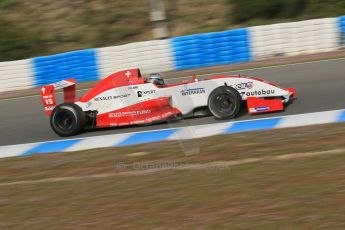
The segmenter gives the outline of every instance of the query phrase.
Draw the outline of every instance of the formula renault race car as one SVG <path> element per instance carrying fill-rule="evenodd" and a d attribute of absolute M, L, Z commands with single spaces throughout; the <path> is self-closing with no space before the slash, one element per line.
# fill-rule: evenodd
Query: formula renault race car
<path fill-rule="evenodd" d="M 166 84 L 160 74 L 151 74 L 142 78 L 139 69 L 129 69 L 112 74 L 101 81 L 77 101 L 76 96 L 75 80 L 71 79 L 40 87 L 42 102 L 46 113 L 50 118 L 51 127 L 59 136 L 68 136 L 75 135 L 86 129 L 102 127 L 137 125 L 166 121 L 172 119 L 212 115 L 217 119 L 228 119 L 235 118 L 240 112 L 242 106 L 245 101 L 249 113 L 254 114 L 285 110 L 283 105 L 295 98 L 295 90 L 291 88 L 284 88 L 256 77 L 234 76 L 215 76 L 199 81 L 194 75 L 190 81 L 185 80 L 174 84 Z M 54 90 L 63 89 L 64 95 L 64 103 L 57 105 Z"/>

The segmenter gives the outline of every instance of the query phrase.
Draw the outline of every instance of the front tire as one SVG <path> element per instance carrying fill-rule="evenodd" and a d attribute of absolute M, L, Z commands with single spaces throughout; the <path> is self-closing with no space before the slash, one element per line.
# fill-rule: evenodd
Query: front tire
<path fill-rule="evenodd" d="M 73 103 L 64 103 L 55 107 L 50 117 L 50 125 L 54 132 L 63 137 L 75 135 L 79 133 L 84 129 L 85 125 L 85 115 L 81 108 L 77 105 Z"/>
<path fill-rule="evenodd" d="M 220 86 L 212 91 L 208 99 L 208 106 L 210 111 L 215 118 L 220 119 L 230 119 L 236 117 L 239 113 L 241 109 L 242 103 L 242 98 L 238 91 L 235 89 L 231 87 L 227 86 Z"/>

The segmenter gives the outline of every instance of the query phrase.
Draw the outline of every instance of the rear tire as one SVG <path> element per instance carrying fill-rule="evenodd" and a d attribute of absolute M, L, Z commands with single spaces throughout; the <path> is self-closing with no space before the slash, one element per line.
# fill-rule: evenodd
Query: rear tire
<path fill-rule="evenodd" d="M 227 86 L 220 86 L 212 91 L 208 99 L 208 106 L 210 111 L 215 118 L 220 119 L 230 119 L 236 117 L 239 113 L 241 109 L 242 103 L 242 98 L 238 91 L 235 89 L 231 87 Z"/>
<path fill-rule="evenodd" d="M 63 137 L 75 135 L 79 133 L 84 129 L 85 125 L 85 114 L 81 108 L 77 105 L 73 103 L 64 103 L 55 107 L 50 117 L 50 125 L 54 132 Z"/>

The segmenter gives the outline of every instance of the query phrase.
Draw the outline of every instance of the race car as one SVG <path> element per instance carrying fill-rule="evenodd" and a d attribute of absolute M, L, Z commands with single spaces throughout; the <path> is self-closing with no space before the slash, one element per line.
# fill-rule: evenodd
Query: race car
<path fill-rule="evenodd" d="M 295 88 L 284 88 L 272 83 L 256 77 L 239 76 L 215 76 L 200 80 L 195 76 L 174 84 L 166 84 L 161 75 L 157 73 L 142 76 L 139 69 L 129 69 L 112 74 L 101 81 L 78 100 L 76 100 L 76 81 L 72 79 L 64 80 L 48 85 L 40 87 L 40 93 L 45 112 L 50 118 L 50 125 L 54 132 L 61 136 L 69 136 L 78 134 L 84 130 L 102 127 L 124 126 L 146 124 L 167 121 L 173 119 L 213 115 L 217 119 L 232 119 L 239 115 L 241 108 L 245 103 L 250 114 L 264 113 L 284 110 L 284 105 L 296 97 Z M 63 89 L 64 97 L 64 103 L 57 105 L 54 90 Z"/>

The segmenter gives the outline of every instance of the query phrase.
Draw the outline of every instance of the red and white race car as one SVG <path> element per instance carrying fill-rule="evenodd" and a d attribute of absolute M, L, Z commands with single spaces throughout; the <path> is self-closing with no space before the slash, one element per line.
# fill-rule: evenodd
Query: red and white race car
<path fill-rule="evenodd" d="M 146 77 L 142 77 L 139 69 L 129 69 L 112 74 L 101 81 L 78 100 L 76 100 L 75 80 L 71 79 L 40 87 L 42 101 L 46 114 L 50 116 L 50 123 L 53 130 L 60 136 L 69 136 L 77 134 L 83 130 L 89 128 L 134 125 L 165 121 L 171 119 L 212 115 L 218 119 L 230 119 L 236 117 L 240 112 L 242 105 L 246 102 L 249 114 L 263 113 L 284 110 L 284 105 L 295 98 L 295 90 L 291 88 L 284 88 L 256 77 L 236 76 L 215 76 L 199 81 L 194 75 L 190 81 L 182 81 L 176 84 L 166 84 L 159 74 L 151 74 Z M 64 93 L 64 103 L 57 105 L 54 90 L 63 89 Z"/>

